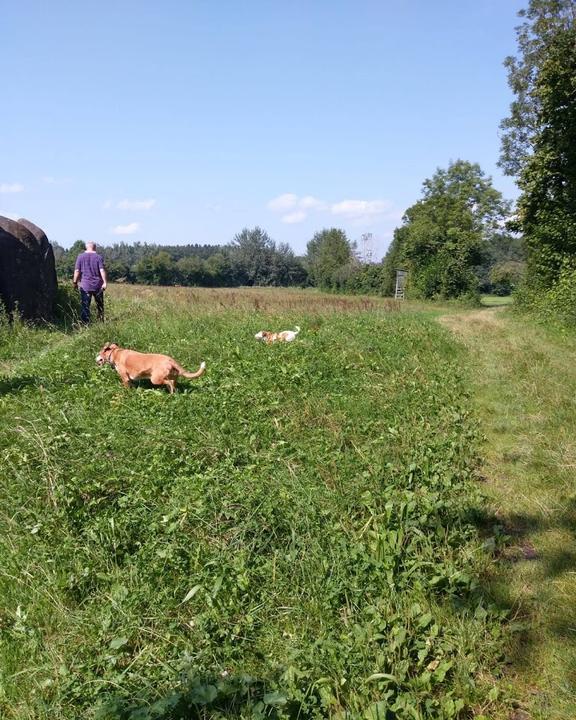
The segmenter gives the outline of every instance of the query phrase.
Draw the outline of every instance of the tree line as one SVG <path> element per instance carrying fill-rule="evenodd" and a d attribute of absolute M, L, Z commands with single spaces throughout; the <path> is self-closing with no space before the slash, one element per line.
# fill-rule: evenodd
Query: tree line
<path fill-rule="evenodd" d="M 248 286 L 313 286 L 323 290 L 353 293 L 390 295 L 394 293 L 396 270 L 409 262 L 409 254 L 401 240 L 406 236 L 406 225 L 398 231 L 386 257 L 379 263 L 363 263 L 354 243 L 341 228 L 330 228 L 319 231 L 309 240 L 305 256 L 297 256 L 287 244 L 274 242 L 263 228 L 243 229 L 225 246 L 192 244 L 182 245 L 128 244 L 124 242 L 98 249 L 104 256 L 110 281 L 146 284 L 221 287 Z M 510 292 L 509 277 L 502 271 L 497 281 L 494 270 L 503 269 L 521 257 L 521 249 L 509 236 L 495 235 L 481 239 L 473 257 L 475 263 L 471 276 L 477 289 Z M 72 277 L 76 256 L 84 250 L 84 243 L 79 240 L 68 251 L 54 243 L 57 273 L 61 280 Z"/>

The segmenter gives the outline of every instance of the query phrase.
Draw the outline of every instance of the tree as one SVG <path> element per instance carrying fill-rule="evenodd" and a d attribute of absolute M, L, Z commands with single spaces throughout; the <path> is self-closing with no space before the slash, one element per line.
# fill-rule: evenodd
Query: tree
<path fill-rule="evenodd" d="M 403 252 L 404 244 L 408 231 L 408 225 L 403 226 L 395 229 L 392 241 L 382 261 L 381 284 L 381 294 L 385 296 L 391 296 L 395 294 L 397 270 L 404 269 L 406 261 Z"/>
<path fill-rule="evenodd" d="M 179 258 L 176 263 L 176 270 L 179 281 L 184 285 L 191 286 L 201 286 L 206 284 L 206 280 L 208 275 L 205 263 L 202 259 L 194 255 L 190 255 Z"/>
<path fill-rule="evenodd" d="M 205 261 L 207 276 L 207 282 L 210 286 L 219 287 L 235 286 L 241 283 L 237 278 L 235 269 L 227 252 L 220 252 L 212 255 Z"/>
<path fill-rule="evenodd" d="M 520 11 L 519 16 L 524 18 L 524 22 L 516 28 L 519 57 L 509 56 L 504 63 L 508 71 L 508 82 L 515 96 L 510 108 L 510 115 L 501 122 L 501 148 L 500 165 L 507 175 L 519 176 L 528 158 L 532 154 L 535 136 L 541 126 L 541 119 L 540 115 L 542 96 L 537 90 L 537 82 L 542 66 L 547 60 L 550 49 L 558 34 L 573 27 L 576 19 L 576 0 L 529 0 L 529 8 Z"/>
<path fill-rule="evenodd" d="M 423 198 L 406 211 L 403 230 L 396 235 L 397 244 L 394 248 L 395 259 L 402 258 L 410 273 L 409 280 L 411 291 L 416 296 L 428 298 L 436 297 L 450 298 L 477 292 L 478 284 L 475 268 L 481 264 L 488 242 L 494 234 L 502 231 L 503 224 L 510 211 L 510 205 L 492 185 L 491 179 L 486 177 L 478 164 L 459 160 L 450 164 L 447 170 L 438 169 L 432 178 L 425 180 L 423 184 Z"/>
<path fill-rule="evenodd" d="M 503 296 L 510 295 L 516 288 L 522 279 L 525 269 L 525 263 L 522 262 L 509 260 L 493 266 L 490 272 L 491 291 L 496 295 Z"/>
<path fill-rule="evenodd" d="M 475 271 L 479 281 L 479 287 L 481 292 L 491 293 L 495 291 L 492 279 L 492 272 L 495 267 L 511 263 L 516 263 L 516 266 L 521 266 L 524 272 L 525 267 L 526 253 L 522 236 L 508 232 L 502 232 L 500 233 L 495 233 L 487 239 L 484 249 L 482 262 Z"/>
<path fill-rule="evenodd" d="M 270 284 L 270 269 L 275 248 L 275 243 L 264 230 L 257 226 L 251 230 L 245 228 L 235 236 L 231 245 L 231 252 L 233 263 L 239 265 L 238 270 L 242 280 L 242 284 L 251 285 L 265 285 Z"/>
<path fill-rule="evenodd" d="M 339 275 L 342 276 L 342 268 L 354 260 L 353 249 L 344 231 L 336 228 L 332 228 L 317 232 L 307 245 L 307 260 L 310 277 L 315 285 L 324 289 L 335 289 L 339 287 Z"/>
<path fill-rule="evenodd" d="M 174 285 L 176 278 L 176 267 L 170 255 L 164 251 L 160 251 L 154 255 L 143 257 L 137 264 L 135 268 L 136 281 L 144 284 L 167 285 Z"/>
<path fill-rule="evenodd" d="M 522 192 L 519 201 L 519 218 L 528 251 L 528 283 L 534 287 L 549 287 L 556 283 L 565 261 L 576 257 L 576 22 L 572 27 L 560 29 L 548 44 L 546 57 L 541 63 L 534 85 L 534 94 L 538 99 L 536 117 L 537 129 L 532 138 L 532 154 L 527 158 L 520 174 L 519 185 Z"/>

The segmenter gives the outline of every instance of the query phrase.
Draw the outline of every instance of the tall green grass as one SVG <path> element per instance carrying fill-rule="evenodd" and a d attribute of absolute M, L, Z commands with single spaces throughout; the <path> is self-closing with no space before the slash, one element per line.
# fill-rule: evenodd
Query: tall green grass
<path fill-rule="evenodd" d="M 2 425 L 0 491 L 0 711 L 5 718 L 230 718 L 453 718 L 488 713 L 496 694 L 486 677 L 499 661 L 502 612 L 485 599 L 480 578 L 489 560 L 490 542 L 482 544 L 473 521 L 481 502 L 475 484 L 477 432 L 460 366 L 460 351 L 444 329 L 422 316 L 402 313 L 386 302 L 295 293 L 114 288 L 106 322 L 75 333 L 19 328 L 13 338 L 4 334 L 0 411 Z M 174 397 L 145 383 L 126 391 L 111 368 L 96 368 L 94 354 L 108 340 L 145 351 L 168 352 L 191 370 L 205 359 L 208 373 L 198 381 L 182 381 Z M 285 329 L 302 326 L 297 343 L 267 346 L 252 339 L 261 328 Z"/>

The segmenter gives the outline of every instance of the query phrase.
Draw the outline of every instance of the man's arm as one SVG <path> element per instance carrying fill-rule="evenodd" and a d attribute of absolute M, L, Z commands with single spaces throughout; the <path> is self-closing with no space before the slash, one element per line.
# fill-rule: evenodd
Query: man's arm
<path fill-rule="evenodd" d="M 102 286 L 102 290 L 105 290 L 107 286 L 107 276 L 106 271 L 104 267 L 103 267 L 101 268 L 100 269 L 100 274 L 103 282 Z"/>
<path fill-rule="evenodd" d="M 77 285 L 81 275 L 80 270 L 77 268 L 75 268 L 73 276 L 73 281 L 72 281 L 75 288 Z"/>

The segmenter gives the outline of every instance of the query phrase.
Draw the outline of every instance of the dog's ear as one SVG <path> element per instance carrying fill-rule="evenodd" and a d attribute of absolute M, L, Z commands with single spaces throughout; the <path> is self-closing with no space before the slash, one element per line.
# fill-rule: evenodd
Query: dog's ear
<path fill-rule="evenodd" d="M 110 349 L 114 349 L 118 348 L 118 345 L 116 343 L 112 343 L 108 345 L 109 350 Z"/>

